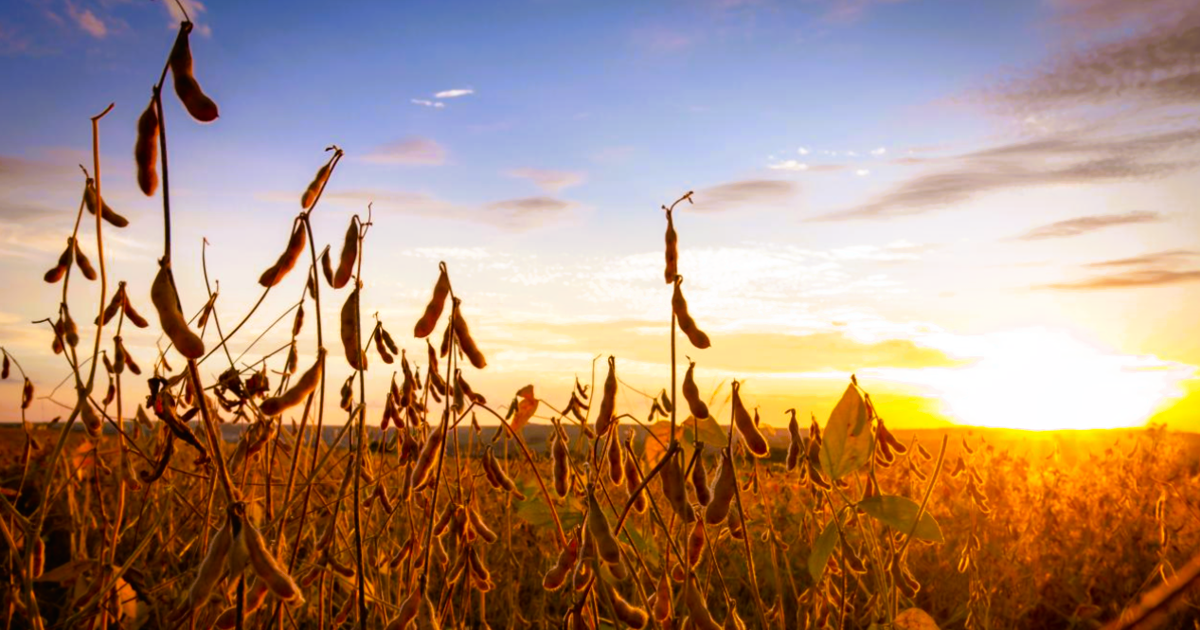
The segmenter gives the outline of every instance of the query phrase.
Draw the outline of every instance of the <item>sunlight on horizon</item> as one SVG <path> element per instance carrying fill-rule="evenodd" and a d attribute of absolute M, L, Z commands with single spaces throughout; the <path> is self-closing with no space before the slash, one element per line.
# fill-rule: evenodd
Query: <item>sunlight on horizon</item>
<path fill-rule="evenodd" d="M 1106 429 L 1141 426 L 1168 400 L 1182 396 L 1180 383 L 1194 374 L 1194 367 L 1149 356 L 1121 355 L 1098 349 L 1062 331 L 1033 328 L 987 334 L 967 343 L 978 360 L 962 368 L 929 370 L 927 383 L 939 393 L 948 416 L 959 424 L 1027 430 Z"/>

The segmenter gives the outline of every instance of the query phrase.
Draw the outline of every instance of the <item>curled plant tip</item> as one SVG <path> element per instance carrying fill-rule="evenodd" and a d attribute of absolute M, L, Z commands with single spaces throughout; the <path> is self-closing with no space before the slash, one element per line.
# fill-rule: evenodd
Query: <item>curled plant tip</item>
<path fill-rule="evenodd" d="M 350 219 L 351 220 L 344 237 L 344 241 L 337 268 L 333 275 L 331 286 L 335 289 L 340 289 L 348 283 L 354 271 L 354 265 L 357 258 L 359 246 L 359 232 L 357 216 Z"/>
<path fill-rule="evenodd" d="M 79 416 L 84 425 L 87 432 L 91 437 L 100 437 L 102 430 L 102 422 L 96 413 L 87 397 L 86 392 L 81 392 L 78 400 Z"/>
<path fill-rule="evenodd" d="M 463 317 L 461 311 L 458 307 L 459 301 L 455 300 L 453 316 L 454 335 L 460 347 L 471 363 L 477 369 L 484 369 L 487 364 L 485 357 L 478 348 L 471 334 L 466 321 Z"/>
<path fill-rule="evenodd" d="M 711 499 L 705 510 L 705 521 L 710 525 L 718 525 L 725 520 L 729 512 L 730 506 L 736 492 L 736 483 L 735 473 L 728 449 L 722 449 L 721 460 L 716 477 L 713 482 L 711 490 Z"/>
<path fill-rule="evenodd" d="M 203 342 L 188 326 L 185 318 L 180 310 L 178 297 L 171 276 L 169 264 L 161 264 L 151 288 L 151 299 L 158 313 L 161 327 L 178 351 L 185 357 L 191 359 L 199 359 L 204 355 L 205 347 Z"/>
<path fill-rule="evenodd" d="M 192 22 L 183 22 L 169 59 L 169 63 L 174 80 L 174 87 L 177 95 L 189 113 L 195 120 L 206 123 L 214 121 L 219 115 L 217 106 L 203 91 L 194 76 L 193 59 L 190 49 L 189 36 L 193 27 Z"/>
<path fill-rule="evenodd" d="M 88 258 L 83 252 L 80 247 L 77 240 L 72 239 L 74 250 L 74 254 L 75 262 L 86 279 L 93 281 L 97 280 L 98 274 Z"/>
<path fill-rule="evenodd" d="M 134 154 L 137 171 L 137 180 L 139 187 L 145 195 L 152 196 L 156 191 L 159 181 L 156 168 L 160 128 L 160 123 L 155 102 L 153 97 L 147 107 L 138 119 Z"/>
<path fill-rule="evenodd" d="M 26 377 L 24 380 L 22 391 L 21 409 L 25 410 L 29 408 L 34 398 L 34 384 Z"/>
<path fill-rule="evenodd" d="M 586 523 L 588 533 L 595 542 L 600 557 L 606 564 L 615 565 L 620 564 L 620 547 L 604 514 L 594 496 L 594 492 L 589 492 L 588 503 L 589 504 Z"/>
<path fill-rule="evenodd" d="M 302 253 L 307 241 L 306 231 L 302 221 L 297 220 L 294 224 L 291 236 L 285 250 L 274 264 L 259 277 L 259 284 L 264 287 L 272 287 L 279 283 L 294 267 Z"/>
<path fill-rule="evenodd" d="M 678 255 L 677 234 L 674 227 L 673 220 L 673 213 L 669 208 L 666 212 L 667 223 L 667 227 L 665 235 L 665 262 L 666 262 L 664 274 L 665 283 L 670 284 L 674 283 L 678 274 Z"/>
<path fill-rule="evenodd" d="M 635 630 L 640 630 L 645 627 L 649 617 L 647 611 L 641 608 L 633 605 L 624 599 L 614 587 L 612 594 L 613 596 L 613 605 L 615 616 L 624 624 Z"/>
<path fill-rule="evenodd" d="M 676 453 L 669 451 L 666 455 L 669 459 L 660 472 L 664 495 L 675 511 L 685 523 L 691 523 L 696 518 L 694 509 L 687 499 L 686 492 L 686 483 Z"/>
<path fill-rule="evenodd" d="M 608 359 L 608 373 L 604 384 L 603 393 L 596 421 L 596 432 L 598 437 L 604 437 L 611 427 L 615 425 L 614 419 L 615 415 L 615 404 L 618 384 L 615 369 L 615 357 L 611 356 Z"/>
<path fill-rule="evenodd" d="M 709 410 L 706 404 L 700 397 L 698 388 L 695 383 L 694 374 L 695 362 L 689 362 L 689 367 L 686 373 L 682 388 L 682 392 L 689 407 L 690 412 L 693 417 L 698 420 L 709 418 Z"/>
<path fill-rule="evenodd" d="M 68 237 L 67 247 L 63 251 L 58 260 L 56 265 L 44 274 L 44 281 L 51 284 L 58 283 L 65 275 L 73 261 L 74 255 L 74 238 Z"/>
<path fill-rule="evenodd" d="M 127 227 L 129 223 L 126 218 L 112 210 L 107 203 L 101 200 L 101 218 L 115 227 L 122 228 Z M 83 197 L 85 206 L 90 214 L 95 215 L 96 211 L 95 189 L 93 180 L 89 178 L 86 182 Z"/>
<path fill-rule="evenodd" d="M 350 366 L 356 370 L 364 372 L 367 368 L 366 355 L 358 343 L 359 305 L 360 289 L 356 287 L 350 294 L 342 307 L 340 321 L 340 334 L 347 360 Z"/>
<path fill-rule="evenodd" d="M 450 293 L 451 288 L 445 263 L 439 263 L 440 274 L 435 284 L 432 296 L 422 316 L 414 327 L 414 337 L 419 338 L 427 337 L 433 332 L 444 309 L 445 300 Z"/>
<path fill-rule="evenodd" d="M 247 522 L 242 529 L 242 533 L 249 556 L 250 565 L 258 577 L 270 590 L 277 597 L 284 602 L 298 601 L 303 602 L 299 588 L 291 577 L 270 551 L 258 530 Z"/>
<path fill-rule="evenodd" d="M 241 527 L 241 522 L 235 522 L 235 517 L 231 516 L 210 542 L 209 549 L 198 570 L 195 578 L 188 592 L 187 601 L 189 610 L 195 610 L 204 604 L 215 586 L 220 579 L 225 568 L 227 558 L 233 545 L 234 534 L 233 529 Z"/>
<path fill-rule="evenodd" d="M 676 277 L 672 302 L 672 307 L 680 329 L 688 338 L 692 345 L 699 349 L 708 349 L 711 345 L 709 337 L 699 329 L 694 320 L 689 314 L 686 300 L 681 291 L 682 277 Z"/>
<path fill-rule="evenodd" d="M 746 447 L 755 457 L 762 458 L 769 456 L 769 445 L 743 404 L 740 395 L 740 383 L 735 381 L 731 384 L 732 392 L 732 408 L 734 423 Z"/>
<path fill-rule="evenodd" d="M 799 458 L 803 448 L 803 439 L 799 432 L 799 428 L 795 409 L 789 409 L 790 419 L 788 428 L 790 437 L 789 447 L 786 459 L 786 469 L 788 472 L 795 470 L 799 462 Z"/>
<path fill-rule="evenodd" d="M 703 463 L 703 447 L 702 443 L 697 443 L 697 453 L 694 464 L 692 469 L 691 482 L 698 501 L 701 506 L 707 506 L 711 500 L 711 494 L 708 484 L 707 475 Z"/>

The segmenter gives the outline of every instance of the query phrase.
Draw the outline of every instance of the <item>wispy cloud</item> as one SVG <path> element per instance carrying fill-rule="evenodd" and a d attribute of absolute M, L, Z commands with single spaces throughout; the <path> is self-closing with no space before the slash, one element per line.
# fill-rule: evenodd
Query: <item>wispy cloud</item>
<path fill-rule="evenodd" d="M 718 212 L 767 204 L 774 204 L 789 201 L 798 189 L 798 185 L 791 181 L 754 179 L 730 182 L 698 191 L 695 196 L 695 205 L 689 209 L 699 212 Z"/>
<path fill-rule="evenodd" d="M 469 88 L 461 88 L 459 89 L 453 89 L 437 92 L 434 96 L 434 98 L 441 99 L 449 99 L 461 97 L 474 94 L 476 90 Z"/>
<path fill-rule="evenodd" d="M 361 159 L 367 162 L 381 164 L 410 165 L 440 165 L 446 162 L 446 150 L 434 140 L 422 137 L 410 137 L 377 147 Z"/>
<path fill-rule="evenodd" d="M 540 188 L 551 193 L 556 193 L 566 188 L 580 184 L 585 181 L 586 177 L 583 173 L 578 172 L 531 168 L 517 168 L 506 172 L 509 176 L 519 178 L 528 179 Z"/>
<path fill-rule="evenodd" d="M 1070 237 L 1086 234 L 1106 228 L 1123 225 L 1153 223 L 1164 221 L 1164 217 L 1160 213 L 1145 211 L 1135 211 L 1118 214 L 1096 215 L 1078 217 L 1052 223 L 1034 228 L 1017 237 L 1016 240 L 1039 240 Z"/>
<path fill-rule="evenodd" d="M 411 99 L 411 103 L 416 105 L 438 109 L 444 108 L 445 104 L 441 102 L 437 101 L 433 101 L 422 99 Z"/>
<path fill-rule="evenodd" d="M 75 24 L 81 29 L 97 39 L 103 39 L 108 33 L 108 28 L 102 20 L 93 13 L 92 9 L 85 8 L 81 9 L 73 2 L 67 2 L 66 5 L 68 15 Z"/>
<path fill-rule="evenodd" d="M 1196 251 L 1177 249 L 1150 253 L 1133 257 L 1096 262 L 1087 264 L 1086 267 L 1099 268 L 1149 266 L 1173 266 L 1186 261 L 1195 259 L 1200 253 Z"/>
<path fill-rule="evenodd" d="M 1083 280 L 1043 285 L 1038 288 L 1072 291 L 1100 290 L 1167 286 L 1200 281 L 1200 270 L 1175 270 L 1147 269 L 1094 277 Z"/>

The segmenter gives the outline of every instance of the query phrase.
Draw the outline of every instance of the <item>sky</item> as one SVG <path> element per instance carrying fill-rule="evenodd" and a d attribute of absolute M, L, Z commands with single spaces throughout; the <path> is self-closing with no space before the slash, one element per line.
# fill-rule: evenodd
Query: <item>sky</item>
<path fill-rule="evenodd" d="M 742 394 L 768 424 L 782 425 L 788 408 L 825 418 L 853 373 L 892 427 L 934 427 L 952 423 L 1041 429 L 1134 426 L 1151 420 L 1200 431 L 1200 341 L 1195 316 L 1200 290 L 1200 6 L 1192 0 L 1015 0 L 991 3 L 930 0 L 714 0 L 594 3 L 575 1 L 336 3 L 302 1 L 278 4 L 187 0 L 197 79 L 221 109 L 211 125 L 192 122 L 173 95 L 166 98 L 175 272 L 185 311 L 205 303 L 202 244 L 223 325 L 240 320 L 262 293 L 255 280 L 282 252 L 302 193 L 334 143 L 346 151 L 312 217 L 318 246 L 339 245 L 349 217 L 372 210 L 363 263 L 363 313 L 379 317 L 418 365 L 425 362 L 424 342 L 407 333 L 422 312 L 443 260 L 489 367 L 467 373 L 468 382 L 499 406 L 527 382 L 554 407 L 565 405 L 573 380 L 603 382 L 606 355 L 617 356 L 620 408 L 644 417 L 648 395 L 670 386 L 670 286 L 663 283 L 663 206 L 694 190 L 675 214 L 689 311 L 714 342 L 700 351 L 678 336 L 679 376 L 693 358 L 700 389 L 728 419 L 729 379 L 743 380 Z M 54 315 L 62 286 L 43 283 L 72 228 L 91 151 L 90 117 L 114 103 L 100 130 L 103 195 L 132 225 L 103 230 L 110 279 L 127 281 L 135 306 L 153 318 L 148 293 L 162 245 L 161 199 L 138 191 L 131 154 L 136 125 L 179 27 L 177 6 L 142 0 L 15 0 L 0 7 L 0 266 L 0 341 L 39 387 L 29 418 L 42 421 L 69 412 L 68 368 L 41 319 Z M 268 328 L 303 292 L 303 273 L 295 271 L 270 293 L 230 347 L 246 366 L 288 342 L 288 324 Z M 99 285 L 75 278 L 69 289 L 80 325 L 91 320 Z M 159 338 L 153 330 L 125 332 L 125 344 L 142 365 L 152 364 Z M 372 356 L 367 402 L 380 401 L 393 370 Z M 18 419 L 19 378 L 0 383 L 0 419 Z M 350 371 L 333 334 L 328 381 L 333 392 Z M 346 292 L 324 288 L 324 323 L 332 330 Z M 310 304 L 300 363 L 316 356 Z M 95 257 L 95 228 L 83 222 L 84 251 Z M 209 380 L 229 365 L 214 359 L 201 369 Z M 82 325 L 82 347 L 91 348 L 95 328 Z"/>

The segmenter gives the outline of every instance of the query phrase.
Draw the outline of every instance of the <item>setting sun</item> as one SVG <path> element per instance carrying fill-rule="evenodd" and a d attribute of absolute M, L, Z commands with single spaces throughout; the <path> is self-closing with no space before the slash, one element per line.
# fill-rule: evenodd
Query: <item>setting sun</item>
<path fill-rule="evenodd" d="M 929 383 L 941 398 L 949 414 L 961 424 L 1031 430 L 1084 429 L 1108 429 L 1141 425 L 1166 402 L 1182 394 L 1179 382 L 1192 376 L 1190 366 L 1168 363 L 1154 358 L 1120 355 L 1102 351 L 1063 332 L 1044 329 L 1022 329 L 986 335 L 971 341 L 972 350 L 981 356 L 962 368 L 938 370 L 929 376 Z"/>

